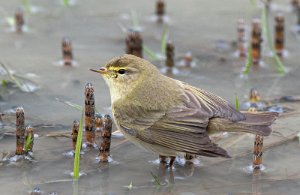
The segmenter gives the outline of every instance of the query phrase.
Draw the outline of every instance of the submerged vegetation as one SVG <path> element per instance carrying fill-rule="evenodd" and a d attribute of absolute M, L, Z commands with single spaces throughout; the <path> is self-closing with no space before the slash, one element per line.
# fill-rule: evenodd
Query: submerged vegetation
<path fill-rule="evenodd" d="M 6 74 L 8 75 L 8 79 L 2 79 L 2 85 L 5 89 L 7 87 L 8 81 L 9 81 L 15 84 L 21 91 L 26 92 L 33 92 L 40 88 L 39 87 L 39 86 L 32 81 L 28 80 L 30 79 L 25 78 L 22 76 L 14 74 L 12 74 L 8 67 L 4 63 L 0 62 L 0 64 L 4 71 L 5 72 L 1 74 Z"/>

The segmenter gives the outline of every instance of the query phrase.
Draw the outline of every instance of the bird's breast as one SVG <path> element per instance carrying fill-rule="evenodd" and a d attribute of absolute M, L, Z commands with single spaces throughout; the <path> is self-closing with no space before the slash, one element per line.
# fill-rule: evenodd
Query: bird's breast
<path fill-rule="evenodd" d="M 115 114 L 114 110 L 113 108 L 113 113 L 114 121 L 118 129 L 123 133 L 126 138 L 134 138 L 135 136 L 135 139 L 138 135 L 138 132 L 136 130 L 129 128 L 126 127 L 119 123 L 121 123 L 121 122 L 119 118 L 118 119 L 118 115 Z"/>

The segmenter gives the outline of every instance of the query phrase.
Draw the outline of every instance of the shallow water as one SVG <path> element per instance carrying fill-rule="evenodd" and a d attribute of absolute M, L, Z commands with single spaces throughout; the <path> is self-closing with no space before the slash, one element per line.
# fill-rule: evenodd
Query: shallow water
<path fill-rule="evenodd" d="M 6 31 L 9 27 L 1 20 L 12 15 L 20 2 L 16 0 L 6 1 L 0 0 L 0 34 L 0 61 L 6 64 L 18 74 L 27 78 L 39 85 L 40 89 L 32 93 L 26 93 L 14 88 L 5 93 L 1 92 L 0 112 L 5 112 L 16 106 L 24 106 L 26 122 L 36 126 L 36 133 L 40 136 L 35 140 L 34 151 L 34 161 L 17 163 L 0 162 L 0 191 L 4 194 L 28 194 L 37 187 L 46 194 L 53 192 L 60 194 L 214 194 L 299 194 L 300 187 L 299 144 L 297 139 L 266 150 L 262 158 L 266 169 L 260 176 L 254 176 L 245 170 L 251 163 L 254 136 L 232 134 L 218 142 L 226 148 L 234 158 L 229 160 L 219 159 L 199 158 L 200 164 L 195 167 L 176 163 L 174 171 L 160 169 L 158 164 L 152 163 L 157 159 L 157 155 L 149 153 L 118 137 L 113 137 L 111 154 L 114 161 L 108 165 L 100 165 L 95 158 L 98 152 L 96 149 L 85 153 L 81 162 L 81 171 L 85 173 L 76 184 L 70 175 L 73 168 L 73 159 L 63 154 L 71 150 L 72 144 L 69 138 L 61 137 L 55 138 L 45 136 L 51 133 L 67 132 L 71 127 L 74 119 L 79 119 L 81 115 L 79 111 L 56 100 L 56 98 L 83 105 L 84 101 L 84 87 L 87 82 L 92 82 L 95 88 L 96 107 L 103 114 L 110 113 L 110 101 L 108 89 L 103 80 L 95 74 L 90 72 L 89 68 L 97 68 L 102 65 L 110 58 L 124 53 L 124 35 L 118 25 L 130 26 L 131 22 L 121 17 L 129 13 L 131 9 L 135 9 L 139 17 L 145 44 L 159 53 L 162 26 L 152 23 L 150 19 L 154 11 L 154 2 L 133 0 L 125 1 L 103 1 L 91 0 L 87 3 L 78 0 L 76 6 L 62 7 L 59 1 L 31 1 L 35 5 L 41 7 L 44 11 L 25 17 L 29 31 L 21 35 Z M 299 41 L 290 30 L 296 21 L 296 16 L 292 13 L 286 13 L 286 45 L 290 55 L 283 61 L 290 71 L 283 77 L 277 74 L 271 60 L 264 58 L 266 66 L 256 71 L 252 71 L 247 79 L 241 79 L 240 75 L 244 62 L 231 56 L 235 50 L 231 48 L 231 42 L 236 40 L 236 19 L 243 17 L 249 23 L 252 17 L 260 15 L 260 11 L 248 2 L 237 0 L 225 2 L 202 0 L 189 0 L 185 1 L 167 1 L 167 9 L 170 20 L 170 35 L 176 47 L 176 56 L 181 56 L 190 50 L 197 60 L 197 66 L 173 77 L 213 92 L 234 103 L 236 93 L 241 103 L 247 100 L 250 87 L 257 87 L 263 99 L 270 100 L 286 95 L 299 95 L 300 84 L 299 79 L 300 74 L 298 61 L 299 49 Z M 274 127 L 274 133 L 264 142 L 267 146 L 299 131 L 299 102 L 281 104 L 292 109 L 290 115 L 280 117 Z M 4 128 L 0 129 L 0 146 L 1 158 L 8 153 L 13 154 L 15 149 L 15 137 L 9 134 L 15 130 L 13 113 L 3 117 Z M 79 64 L 75 67 L 62 67 L 53 65 L 61 59 L 61 39 L 65 36 L 72 40 L 75 59 Z M 154 184 L 152 173 L 158 176 L 161 186 Z M 133 187 L 130 191 L 126 187 L 132 182 Z M 286 1 L 275 1 L 287 6 Z M 155 62 L 159 67 L 161 62 Z"/>

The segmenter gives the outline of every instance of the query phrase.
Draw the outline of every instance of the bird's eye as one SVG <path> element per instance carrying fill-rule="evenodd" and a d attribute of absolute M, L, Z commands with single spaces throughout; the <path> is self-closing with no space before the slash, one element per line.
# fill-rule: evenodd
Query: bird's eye
<path fill-rule="evenodd" d="M 125 74 L 126 70 L 124 69 L 119 69 L 118 72 L 120 74 Z"/>

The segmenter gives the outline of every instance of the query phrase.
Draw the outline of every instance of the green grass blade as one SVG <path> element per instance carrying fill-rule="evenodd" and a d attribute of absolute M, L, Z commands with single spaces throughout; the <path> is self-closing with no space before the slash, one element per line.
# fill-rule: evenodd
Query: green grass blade
<path fill-rule="evenodd" d="M 286 73 L 286 70 L 281 60 L 277 54 L 275 50 L 274 44 L 273 44 L 271 35 L 270 34 L 269 25 L 267 17 L 268 13 L 267 13 L 268 11 L 266 7 L 266 5 L 264 5 L 262 11 L 261 15 L 262 25 L 263 33 L 264 37 L 266 37 L 268 44 L 269 47 L 273 54 L 273 58 L 275 61 L 276 68 L 278 73 L 282 74 Z"/>
<path fill-rule="evenodd" d="M 268 21 L 267 17 L 268 13 L 268 11 L 265 5 L 264 5 L 262 9 L 261 17 L 262 25 L 263 34 L 267 41 L 268 45 L 270 49 L 274 48 L 271 35 L 270 34 Z"/>
<path fill-rule="evenodd" d="M 83 111 L 83 107 L 79 105 L 68 101 L 62 100 L 58 98 L 56 98 L 56 100 L 67 105 L 72 107 L 80 111 Z"/>
<path fill-rule="evenodd" d="M 156 175 L 151 172 L 150 173 L 154 180 L 156 185 L 159 186 L 161 186 L 161 183 L 159 179 Z"/>
<path fill-rule="evenodd" d="M 154 51 L 149 48 L 145 45 L 143 43 L 143 50 L 148 56 L 151 60 L 151 61 L 155 61 L 159 60 L 159 59 Z"/>
<path fill-rule="evenodd" d="M 248 75 L 250 71 L 250 69 L 252 65 L 253 62 L 252 57 L 252 50 L 251 46 L 249 46 L 247 54 L 247 58 L 245 66 L 245 70 L 243 72 L 244 75 Z"/>
<path fill-rule="evenodd" d="M 273 52 L 274 52 L 274 58 L 277 65 L 277 69 L 278 73 L 283 74 L 287 73 L 286 72 L 286 69 L 278 55 L 275 53 L 275 49 Z"/>
<path fill-rule="evenodd" d="M 239 110 L 239 102 L 237 94 L 235 96 L 235 104 L 236 110 L 240 111 Z"/>
<path fill-rule="evenodd" d="M 24 6 L 27 13 L 31 14 L 32 13 L 31 6 L 31 0 L 23 0 L 23 6 Z"/>
<path fill-rule="evenodd" d="M 74 108 L 79 111 L 83 111 L 84 108 L 78 104 L 70 102 L 71 101 L 67 101 L 57 98 L 56 99 L 57 101 L 65 104 L 66 105 L 67 105 Z M 99 113 L 99 111 L 96 107 L 95 109 L 96 113 Z"/>
<path fill-rule="evenodd" d="M 33 140 L 31 134 L 29 134 L 26 140 L 25 147 L 25 152 L 28 152 L 29 150 L 29 148 Z"/>
<path fill-rule="evenodd" d="M 7 84 L 8 84 L 7 80 L 3 79 L 2 82 L 2 86 L 5 91 L 7 88 Z"/>
<path fill-rule="evenodd" d="M 73 179 L 76 180 L 79 178 L 80 164 L 80 154 L 82 143 L 83 126 L 83 116 L 84 116 L 82 112 L 81 120 L 80 121 L 78 134 L 76 144 L 75 154 L 74 161 L 74 167 L 73 174 L 74 172 Z"/>
<path fill-rule="evenodd" d="M 12 81 L 13 82 L 17 85 L 20 90 L 24 89 L 23 88 L 21 82 L 11 74 L 7 66 L 5 65 L 1 62 L 0 63 L 1 65 L 8 75 Z"/>
<path fill-rule="evenodd" d="M 70 6 L 70 0 L 63 0 L 63 5 L 66 7 Z"/>
<path fill-rule="evenodd" d="M 254 7 L 257 3 L 256 2 L 256 0 L 250 0 L 251 3 Z"/>
<path fill-rule="evenodd" d="M 169 31 L 167 26 L 164 26 L 164 28 L 161 40 L 161 53 L 164 54 L 165 54 L 166 50 L 166 47 L 169 35 Z"/>
<path fill-rule="evenodd" d="M 139 27 L 139 22 L 137 14 L 135 10 L 131 10 L 131 18 L 134 29 L 138 29 Z"/>

